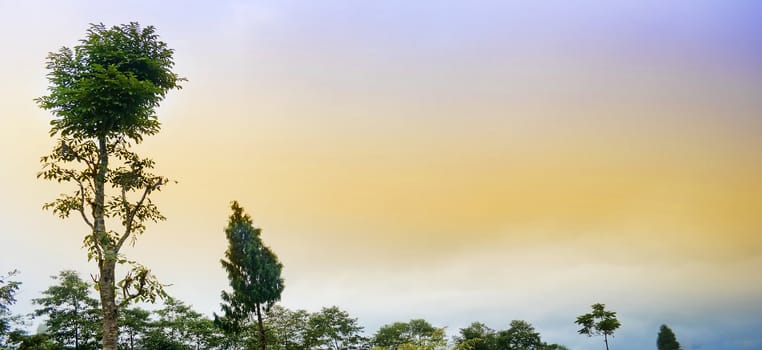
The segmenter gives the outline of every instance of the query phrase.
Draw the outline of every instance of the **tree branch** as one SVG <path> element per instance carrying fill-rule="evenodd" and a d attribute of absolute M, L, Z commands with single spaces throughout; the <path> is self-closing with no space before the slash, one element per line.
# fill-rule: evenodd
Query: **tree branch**
<path fill-rule="evenodd" d="M 124 243 L 131 234 L 133 229 L 132 225 L 134 218 L 137 213 L 142 207 L 144 202 L 148 195 L 152 191 L 163 183 L 163 179 L 159 178 L 155 183 L 150 185 L 146 186 L 140 199 L 132 210 L 127 210 L 128 214 L 125 223 L 125 232 L 119 240 L 115 248 L 115 252 L 119 252 Z M 123 194 L 124 196 L 124 189 Z"/>
<path fill-rule="evenodd" d="M 82 217 L 85 222 L 91 229 L 91 230 L 94 229 L 94 224 L 89 219 L 86 215 L 85 210 L 84 212 L 85 204 L 85 189 L 83 184 L 81 180 L 77 178 L 74 179 L 77 183 L 80 189 L 80 205 L 78 209 Z"/>

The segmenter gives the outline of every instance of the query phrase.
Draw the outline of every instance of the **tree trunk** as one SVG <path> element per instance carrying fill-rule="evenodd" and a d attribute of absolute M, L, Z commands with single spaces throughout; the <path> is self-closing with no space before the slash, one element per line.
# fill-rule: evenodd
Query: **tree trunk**
<path fill-rule="evenodd" d="M 610 350 L 609 349 L 607 338 L 607 335 L 608 334 L 604 333 L 604 341 L 606 346 L 606 350 Z"/>
<path fill-rule="evenodd" d="M 115 300 L 115 261 L 112 259 L 104 259 L 100 265 L 100 292 L 102 307 L 102 316 L 103 335 L 102 340 L 103 350 L 117 350 L 118 326 L 117 322 L 118 318 L 118 309 Z"/>
<path fill-rule="evenodd" d="M 117 322 L 118 311 L 115 298 L 115 265 L 118 252 L 113 251 L 113 244 L 108 236 L 105 224 L 105 185 L 108 168 L 108 158 L 107 139 L 104 135 L 98 137 L 98 145 L 99 149 L 97 174 L 95 180 L 95 195 L 93 208 L 94 224 L 93 237 L 95 246 L 100 247 L 100 253 L 98 257 L 99 273 L 99 288 L 102 311 L 102 350 L 117 350 L 118 327 Z"/>
<path fill-rule="evenodd" d="M 257 303 L 256 306 L 256 310 L 258 325 L 259 340 L 260 346 L 260 350 L 265 350 L 266 348 L 266 340 L 263 322 L 262 316 L 261 307 L 259 303 Z"/>

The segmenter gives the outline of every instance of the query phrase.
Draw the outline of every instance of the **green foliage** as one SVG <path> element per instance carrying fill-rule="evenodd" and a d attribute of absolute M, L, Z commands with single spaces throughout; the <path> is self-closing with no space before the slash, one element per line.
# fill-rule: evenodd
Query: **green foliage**
<path fill-rule="evenodd" d="M 673 331 L 666 325 L 661 325 L 660 330 L 657 337 L 657 346 L 658 350 L 681 350 L 681 347 Z"/>
<path fill-rule="evenodd" d="M 378 349 L 390 349 L 394 350 L 413 349 L 427 350 L 442 349 L 446 346 L 446 341 L 444 328 L 433 327 L 429 322 L 422 319 L 414 319 L 408 322 L 396 322 L 392 324 L 382 326 L 371 339 L 371 343 Z"/>
<path fill-rule="evenodd" d="M 533 326 L 526 321 L 518 320 L 511 321 L 509 329 L 498 332 L 496 336 L 497 349 L 530 350 L 542 350 L 546 345 L 541 341 L 540 334 L 536 332 Z"/>
<path fill-rule="evenodd" d="M 134 350 L 139 342 L 148 331 L 151 324 L 150 316 L 152 312 L 136 307 L 123 309 L 119 315 L 119 321 L 120 335 L 119 348 L 125 350 Z"/>
<path fill-rule="evenodd" d="M 11 324 L 17 319 L 10 311 L 10 306 L 16 302 L 16 294 L 22 282 L 15 281 L 11 279 L 19 272 L 16 270 L 12 270 L 6 276 L 0 275 L 0 349 L 2 349 L 6 346 L 7 338 L 11 328 Z"/>
<path fill-rule="evenodd" d="M 222 266 L 226 270 L 232 291 L 223 291 L 221 296 L 223 300 L 221 307 L 224 313 L 224 317 L 215 316 L 216 322 L 230 333 L 237 333 L 242 331 L 242 327 L 250 317 L 255 316 L 258 322 L 259 342 L 260 348 L 264 349 L 266 341 L 265 331 L 263 323 L 264 313 L 276 302 L 280 300 L 280 296 L 284 288 L 284 282 L 281 276 L 282 265 L 275 254 L 262 242 L 260 228 L 253 228 L 253 223 L 251 218 L 235 200 L 231 206 L 233 212 L 225 229 L 226 236 L 229 244 L 225 254 L 225 259 L 221 259 Z"/>
<path fill-rule="evenodd" d="M 144 336 L 144 337 L 140 339 L 140 348 L 148 350 L 148 349 L 155 350 L 191 350 L 192 348 L 185 344 L 177 340 L 173 339 L 166 334 L 159 331 L 151 331 Z"/>
<path fill-rule="evenodd" d="M 334 306 L 329 308 L 324 308 L 319 312 L 310 315 L 307 325 L 308 327 L 308 343 L 310 349 L 323 350 L 343 350 L 360 349 L 365 342 L 365 340 L 361 335 L 363 327 L 359 326 L 356 318 L 351 318 L 347 312 L 340 310 L 338 307 Z"/>
<path fill-rule="evenodd" d="M 99 302 L 89 295 L 90 285 L 81 279 L 75 271 L 65 270 L 60 272 L 58 276 L 52 277 L 59 282 L 44 291 L 41 298 L 33 299 L 33 303 L 41 307 L 35 310 L 35 316 L 43 316 L 47 318 L 45 322 L 48 332 L 53 340 L 65 348 L 80 349 L 98 349 L 99 324 L 100 320 Z"/>
<path fill-rule="evenodd" d="M 44 333 L 31 335 L 25 334 L 24 332 L 16 331 L 10 337 L 15 350 L 64 350 L 65 348 L 51 339 L 50 335 Z"/>
<path fill-rule="evenodd" d="M 153 26 L 141 27 L 136 21 L 128 24 L 108 28 L 102 24 L 92 24 L 88 30 L 85 38 L 73 50 L 66 47 L 48 55 L 47 64 L 49 85 L 49 95 L 41 97 L 36 100 L 41 108 L 51 111 L 57 117 L 51 121 L 51 135 L 59 133 L 64 137 L 71 137 L 76 139 L 126 137 L 140 143 L 143 135 L 152 135 L 158 132 L 160 125 L 154 112 L 169 90 L 182 88 L 178 83 L 184 79 L 173 73 L 173 51 L 163 42 L 159 40 Z"/>
<path fill-rule="evenodd" d="M 457 349 L 468 350 L 491 350 L 496 349 L 496 336 L 495 331 L 483 324 L 484 323 L 475 322 L 465 328 L 460 329 L 459 336 L 455 336 L 456 347 Z"/>
<path fill-rule="evenodd" d="M 540 335 L 531 324 L 522 320 L 512 320 L 509 328 L 505 330 L 495 331 L 483 324 L 478 322 L 474 322 L 468 327 L 461 329 L 459 335 L 455 337 L 455 349 L 460 350 L 567 350 L 567 348 L 558 344 L 549 344 L 542 341 Z"/>
<path fill-rule="evenodd" d="M 309 341 L 308 338 L 310 314 L 304 310 L 297 310 L 293 311 L 278 305 L 274 305 L 267 312 L 266 324 L 268 337 L 268 344 L 271 344 L 273 349 L 278 350 L 299 350 L 306 349 Z"/>
<path fill-rule="evenodd" d="M 578 333 L 590 336 L 599 335 L 603 335 L 607 350 L 608 348 L 608 336 L 613 336 L 614 331 L 622 325 L 616 318 L 616 312 L 605 310 L 605 305 L 600 303 L 592 304 L 592 312 L 578 316 L 575 323 L 583 327 L 577 331 Z"/>
<path fill-rule="evenodd" d="M 125 350 L 148 349 L 220 349 L 223 342 L 223 336 L 212 320 L 195 311 L 188 305 L 179 300 L 169 297 L 164 300 L 164 307 L 154 311 L 155 320 L 151 318 L 151 312 L 137 308 L 125 309 L 120 316 L 121 337 L 119 348 Z"/>

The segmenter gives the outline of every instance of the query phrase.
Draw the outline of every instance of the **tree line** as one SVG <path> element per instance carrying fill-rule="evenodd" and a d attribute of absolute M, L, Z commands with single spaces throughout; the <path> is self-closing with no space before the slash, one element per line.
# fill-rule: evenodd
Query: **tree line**
<path fill-rule="evenodd" d="M 564 345 L 546 343 L 530 323 L 522 320 L 512 320 L 506 329 L 494 330 L 482 323 L 475 322 L 459 330 L 457 335 L 448 340 L 444 327 L 435 326 L 423 319 L 415 319 L 404 322 L 396 322 L 382 326 L 374 334 L 367 335 L 357 319 L 335 305 L 312 313 L 305 310 L 292 310 L 276 304 L 262 314 L 263 329 L 255 317 L 244 323 L 233 333 L 221 323 L 197 311 L 183 301 L 167 296 L 159 308 L 151 310 L 133 306 L 119 311 L 117 347 L 122 350 L 226 350 L 259 348 L 263 344 L 261 334 L 265 334 L 266 349 L 275 350 L 413 350 L 568 350 Z M 53 277 L 55 283 L 42 292 L 40 297 L 32 300 L 36 308 L 31 315 L 14 315 L 9 310 L 21 283 L 12 280 L 13 274 L 0 277 L 0 349 L 39 350 L 93 350 L 101 348 L 101 313 L 98 299 L 92 296 L 92 284 L 81 278 L 76 271 L 65 270 Z M 657 350 L 677 350 L 682 349 L 672 330 L 667 325 L 661 325 L 657 338 Z M 33 318 L 41 321 L 38 331 L 31 334 L 23 329 Z"/>

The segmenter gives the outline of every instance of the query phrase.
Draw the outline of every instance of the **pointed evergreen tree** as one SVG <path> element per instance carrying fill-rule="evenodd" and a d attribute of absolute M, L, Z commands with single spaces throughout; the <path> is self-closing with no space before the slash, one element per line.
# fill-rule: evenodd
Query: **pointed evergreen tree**
<path fill-rule="evenodd" d="M 681 346 L 677 340 L 675 335 L 671 329 L 666 325 L 662 325 L 658 334 L 657 339 L 657 346 L 658 350 L 681 350 Z"/>
<path fill-rule="evenodd" d="M 231 207 L 233 212 L 229 219 L 228 225 L 225 230 L 229 245 L 225 255 L 225 259 L 221 259 L 222 265 L 227 272 L 232 292 L 223 291 L 221 307 L 224 313 L 224 317 L 215 316 L 215 321 L 232 333 L 240 333 L 243 329 L 245 324 L 252 316 L 256 317 L 259 349 L 266 349 L 266 338 L 263 320 L 264 314 L 275 302 L 279 301 L 284 287 L 284 282 L 281 276 L 282 265 L 275 254 L 262 242 L 259 228 L 254 228 L 251 218 L 235 200 Z"/>

